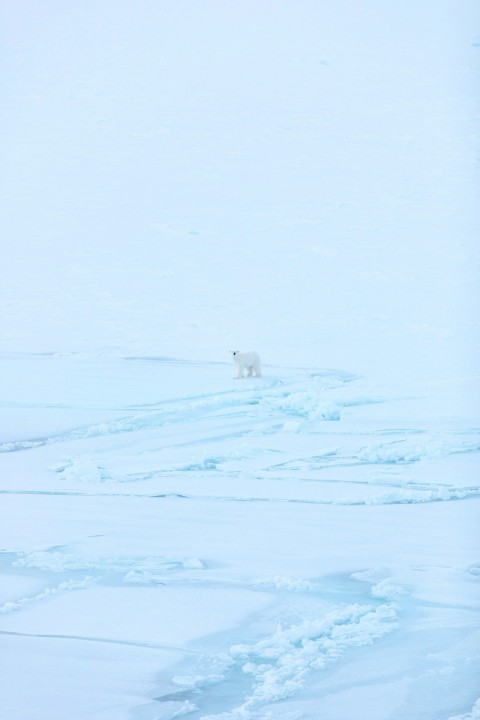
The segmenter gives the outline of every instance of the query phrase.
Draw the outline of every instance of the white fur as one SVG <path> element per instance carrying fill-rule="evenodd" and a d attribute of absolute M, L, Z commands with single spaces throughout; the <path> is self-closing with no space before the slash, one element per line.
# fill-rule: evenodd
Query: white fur
<path fill-rule="evenodd" d="M 251 352 L 242 353 L 239 351 L 232 351 L 233 360 L 236 366 L 237 373 L 234 379 L 242 379 L 245 368 L 249 377 L 253 375 L 253 371 L 257 377 L 261 377 L 261 366 L 259 353 Z"/>

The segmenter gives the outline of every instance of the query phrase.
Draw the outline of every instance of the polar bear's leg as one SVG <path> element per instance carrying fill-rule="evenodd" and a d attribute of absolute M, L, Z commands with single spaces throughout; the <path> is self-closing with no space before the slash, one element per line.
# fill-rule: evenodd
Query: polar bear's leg
<path fill-rule="evenodd" d="M 248 369 L 248 377 L 252 377 L 254 368 L 253 366 L 249 366 Z"/>
<path fill-rule="evenodd" d="M 260 362 L 261 361 L 257 360 L 252 367 L 251 370 L 255 370 L 255 373 L 257 377 L 261 377 L 261 367 Z"/>
<path fill-rule="evenodd" d="M 237 375 L 233 378 L 235 379 L 241 379 L 243 376 L 243 367 L 242 363 L 238 362 L 236 362 Z"/>

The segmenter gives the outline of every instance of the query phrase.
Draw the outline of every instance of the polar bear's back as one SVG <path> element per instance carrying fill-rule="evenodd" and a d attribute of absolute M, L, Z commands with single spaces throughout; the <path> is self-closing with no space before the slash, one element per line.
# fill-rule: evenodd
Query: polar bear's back
<path fill-rule="evenodd" d="M 245 353 L 239 353 L 243 361 L 244 367 L 251 367 L 260 364 L 260 357 L 258 353 L 253 351 L 250 351 Z"/>

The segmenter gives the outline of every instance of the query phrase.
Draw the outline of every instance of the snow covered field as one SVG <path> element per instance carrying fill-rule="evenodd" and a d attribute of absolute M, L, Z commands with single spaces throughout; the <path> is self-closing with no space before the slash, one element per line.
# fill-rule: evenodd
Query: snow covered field
<path fill-rule="evenodd" d="M 379 387 L 374 394 L 360 379 L 342 371 L 266 367 L 263 379 L 231 380 L 232 368 L 225 364 L 172 361 L 160 358 L 107 358 L 70 355 L 15 355 L 2 358 L 2 378 L 34 373 L 24 397 L 19 385 L 5 392 L 2 413 L 7 430 L 0 457 L 2 472 L 1 535 L 1 633 L 5 713 L 8 718 L 171 718 L 188 712 L 192 718 L 347 718 L 361 705 L 363 718 L 449 718 L 473 705 L 480 664 L 478 518 L 480 502 L 478 424 L 470 418 L 438 415 L 432 391 L 406 398 Z"/>
<path fill-rule="evenodd" d="M 473 0 L 395 3 L 343 0 L 226 3 L 215 1 L 70 2 L 3 2 L 7 113 L 1 118 L 3 164 L 8 171 L 1 198 L 4 249 L 0 274 L 0 675 L 2 716 L 11 720 L 221 720 L 477 720 L 480 716 L 480 484 L 479 349 L 478 84 L 480 10 Z M 264 377 L 235 380 L 229 349 L 260 351 Z"/>

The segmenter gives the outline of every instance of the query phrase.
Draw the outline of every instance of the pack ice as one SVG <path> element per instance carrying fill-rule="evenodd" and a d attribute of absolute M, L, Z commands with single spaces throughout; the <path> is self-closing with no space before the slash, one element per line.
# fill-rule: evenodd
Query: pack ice
<path fill-rule="evenodd" d="M 0 709 L 1 720 L 458 720 L 479 720 L 480 623 L 479 338 L 478 90 L 480 5 L 474 0 L 387 3 L 379 0 L 274 0 L 147 2 L 27 0 L 2 4 L 2 163 L 0 297 Z M 230 348 L 259 353 L 263 368 L 235 381 Z"/>

